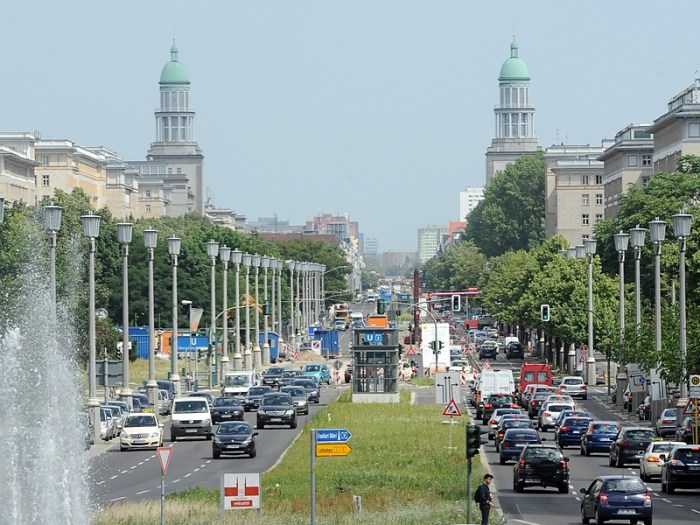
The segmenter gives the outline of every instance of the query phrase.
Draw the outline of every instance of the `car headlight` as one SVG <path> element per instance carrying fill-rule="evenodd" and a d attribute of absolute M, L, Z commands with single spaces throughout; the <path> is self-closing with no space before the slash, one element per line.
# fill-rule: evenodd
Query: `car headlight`
<path fill-rule="evenodd" d="M 130 436 L 127 432 L 123 431 L 122 431 L 120 435 L 120 438 L 125 439 L 130 439 Z"/>
<path fill-rule="evenodd" d="M 204 419 L 203 421 L 203 425 L 210 425 L 211 423 L 210 419 Z"/>
<path fill-rule="evenodd" d="M 286 410 L 285 413 L 285 415 L 292 415 L 294 414 L 294 410 Z"/>
<path fill-rule="evenodd" d="M 310 395 L 313 396 L 318 396 L 318 392 L 319 391 L 315 390 L 313 391 L 312 391 Z"/>
<path fill-rule="evenodd" d="M 258 412 L 259 415 L 265 415 L 266 413 L 267 412 L 263 409 L 259 409 Z"/>
<path fill-rule="evenodd" d="M 160 431 L 154 431 L 150 436 L 151 438 L 155 438 L 159 437 L 160 433 Z"/>
<path fill-rule="evenodd" d="M 221 440 L 217 437 L 215 437 L 213 441 L 217 444 L 221 444 Z"/>
<path fill-rule="evenodd" d="M 248 437 L 250 438 L 246 438 L 242 443 L 243 445 L 247 445 L 251 443 L 252 439 L 252 438 Z"/>

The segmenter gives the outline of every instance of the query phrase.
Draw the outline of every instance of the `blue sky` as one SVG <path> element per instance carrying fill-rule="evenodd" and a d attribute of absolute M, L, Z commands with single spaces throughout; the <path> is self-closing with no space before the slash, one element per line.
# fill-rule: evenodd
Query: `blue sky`
<path fill-rule="evenodd" d="M 191 105 L 196 112 L 195 135 L 205 155 L 206 186 L 216 206 L 231 208 L 252 220 L 275 215 L 296 225 L 319 213 L 348 213 L 366 235 L 378 238 L 380 252 L 417 250 L 417 228 L 459 219 L 459 190 L 484 184 L 485 152 L 494 134 L 493 109 L 498 100 L 498 74 L 515 32 L 522 58 L 529 67 L 537 137 L 542 147 L 561 142 L 597 145 L 630 123 L 650 123 L 665 112 L 668 99 L 692 83 L 700 62 L 695 15 L 688 2 L 620 1 L 560 1 L 375 0 L 123 1 L 115 2 L 37 0 L 30 2 L 6 2 L 3 8 L 0 123 L 1 131 L 40 131 L 43 138 L 69 139 L 86 146 L 106 146 L 128 160 L 143 159 L 155 133 L 153 113 L 158 104 L 158 79 L 174 37 L 192 81 Z"/>

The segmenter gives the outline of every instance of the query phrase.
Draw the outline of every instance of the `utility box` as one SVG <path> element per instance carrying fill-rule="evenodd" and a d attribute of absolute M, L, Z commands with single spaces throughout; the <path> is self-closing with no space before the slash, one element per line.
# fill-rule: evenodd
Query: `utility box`
<path fill-rule="evenodd" d="M 353 362 L 352 385 L 352 402 L 374 402 L 399 403 L 399 356 L 398 331 L 394 328 L 365 328 L 354 330 L 352 352 Z"/>

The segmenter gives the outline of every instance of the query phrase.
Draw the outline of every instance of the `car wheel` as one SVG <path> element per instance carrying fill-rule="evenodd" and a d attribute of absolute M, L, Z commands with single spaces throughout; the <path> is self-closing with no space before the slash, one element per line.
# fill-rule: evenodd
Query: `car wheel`
<path fill-rule="evenodd" d="M 652 518 L 645 518 L 643 521 L 644 525 L 652 525 Z"/>
<path fill-rule="evenodd" d="M 504 465 L 506 464 L 506 460 L 502 457 L 499 457 L 499 461 L 500 465 Z"/>
<path fill-rule="evenodd" d="M 253 449 L 249 454 L 249 458 L 255 458 L 257 454 L 256 451 L 256 449 Z"/>
<path fill-rule="evenodd" d="M 177 440 L 177 436 L 175 434 L 171 433 L 170 437 L 170 441 L 172 442 L 176 442 Z"/>
<path fill-rule="evenodd" d="M 260 429 L 264 429 L 264 424 L 260 422 L 257 423 L 257 428 Z"/>
<path fill-rule="evenodd" d="M 642 480 L 642 481 L 646 482 L 650 481 L 650 476 L 649 476 L 640 468 L 640 477 Z"/>
<path fill-rule="evenodd" d="M 590 520 L 590 518 L 586 517 L 584 512 L 583 505 L 581 507 L 581 520 L 583 524 L 588 524 Z"/>
<path fill-rule="evenodd" d="M 297 427 L 297 421 L 295 418 L 291 424 L 290 423 L 290 428 L 292 429 L 296 429 Z"/>
<path fill-rule="evenodd" d="M 564 445 L 559 439 L 557 442 L 558 446 L 562 449 L 565 449 L 566 447 L 565 443 Z"/>
<path fill-rule="evenodd" d="M 568 483 L 564 482 L 565 483 L 561 483 L 558 487 L 559 493 L 561 493 L 565 494 L 569 492 L 569 487 Z"/>
<path fill-rule="evenodd" d="M 581 445 L 580 450 L 580 455 L 586 455 L 583 445 L 582 447 Z"/>
<path fill-rule="evenodd" d="M 612 456 L 612 454 L 609 454 L 609 456 L 608 460 L 609 466 L 614 466 L 614 462 Z"/>
<path fill-rule="evenodd" d="M 120 450 L 123 452 L 127 451 L 129 449 L 126 447 L 120 446 Z"/>
<path fill-rule="evenodd" d="M 624 465 L 624 461 L 623 463 L 622 457 L 620 453 L 619 452 L 616 460 L 615 465 L 618 468 L 622 468 Z"/>
<path fill-rule="evenodd" d="M 584 395 L 582 398 L 582 400 L 587 400 L 587 395 Z"/>
<path fill-rule="evenodd" d="M 212 439 L 212 435 L 211 433 L 207 433 L 205 437 L 207 441 L 211 441 Z"/>
<path fill-rule="evenodd" d="M 217 451 L 213 451 L 213 459 L 219 459 L 220 457 L 220 452 Z"/>
<path fill-rule="evenodd" d="M 524 491 L 524 487 L 523 483 L 517 482 L 515 484 L 515 491 L 518 493 L 523 493 Z"/>
<path fill-rule="evenodd" d="M 674 494 L 675 490 L 675 488 L 669 481 L 666 485 L 666 493 L 670 495 L 670 494 Z"/>
<path fill-rule="evenodd" d="M 604 524 L 604 520 L 603 519 L 599 514 L 598 509 L 596 509 L 595 515 L 595 519 L 596 525 L 602 525 Z"/>

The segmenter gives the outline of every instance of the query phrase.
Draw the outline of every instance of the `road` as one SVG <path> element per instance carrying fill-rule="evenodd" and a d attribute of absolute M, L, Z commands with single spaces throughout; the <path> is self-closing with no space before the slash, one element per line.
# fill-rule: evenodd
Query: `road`
<path fill-rule="evenodd" d="M 541 489 L 535 488 L 526 489 L 524 493 L 516 494 L 512 487 L 514 462 L 510 462 L 503 466 L 499 464 L 499 457 L 491 440 L 482 448 L 480 460 L 488 462 L 488 469 L 493 473 L 498 505 L 504 513 L 509 524 L 532 525 L 565 525 L 581 523 L 580 512 L 580 488 L 588 487 L 595 476 L 607 474 L 627 474 L 639 476 L 639 469 L 631 464 L 622 469 L 608 466 L 608 454 L 593 454 L 589 457 L 581 456 L 578 449 L 571 447 L 564 449 L 565 455 L 569 457 L 571 473 L 569 494 L 561 494 L 554 488 Z M 673 495 L 669 496 L 661 492 L 659 479 L 655 479 L 648 484 L 653 500 L 655 525 L 696 524 L 700 522 L 700 490 L 682 490 Z M 606 387 L 590 387 L 589 392 L 589 400 L 576 402 L 578 406 L 582 406 L 591 413 L 594 419 L 618 420 L 617 416 L 611 412 L 594 398 L 606 396 Z M 515 375 L 521 363 L 518 359 L 509 364 L 500 354 L 493 367 L 506 368 L 513 368 Z M 553 440 L 553 431 L 539 433 L 548 442 Z M 430 397 L 434 398 L 434 392 L 430 391 Z M 472 417 L 474 412 L 470 406 Z"/>
<path fill-rule="evenodd" d="M 332 385 L 322 385 L 320 404 L 311 404 L 309 416 L 300 415 L 298 429 L 278 427 L 261 429 L 256 439 L 257 457 L 252 459 L 245 457 L 227 457 L 217 460 L 212 460 L 212 442 L 201 439 L 179 440 L 173 444 L 166 441 L 165 446 L 173 446 L 173 451 L 165 481 L 165 495 L 197 486 L 210 489 L 220 487 L 220 473 L 235 471 L 242 472 L 265 472 L 275 464 L 294 440 L 299 437 L 305 425 L 317 412 L 339 396 L 341 390 Z M 120 452 L 117 438 L 108 445 L 98 445 L 91 454 L 90 465 L 90 475 L 93 482 L 93 501 L 99 505 L 126 500 L 160 499 L 161 476 L 159 459 L 155 451 L 138 451 Z M 342 351 L 346 356 L 351 331 L 341 332 L 340 341 Z M 255 426 L 256 412 L 246 412 L 245 419 Z M 166 439 L 169 434 L 169 419 L 160 418 L 164 425 Z M 289 367 L 296 366 L 289 362 Z"/>

